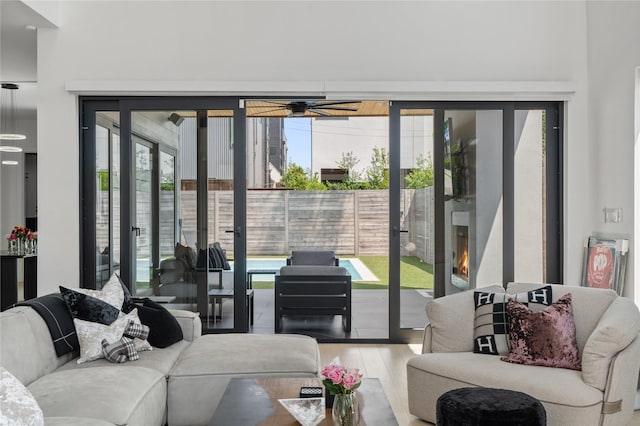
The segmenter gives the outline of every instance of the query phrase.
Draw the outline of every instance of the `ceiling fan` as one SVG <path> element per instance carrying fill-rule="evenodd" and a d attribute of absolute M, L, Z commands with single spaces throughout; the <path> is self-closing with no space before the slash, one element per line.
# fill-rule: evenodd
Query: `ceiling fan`
<path fill-rule="evenodd" d="M 271 104 L 270 105 L 254 106 L 251 108 L 271 108 L 264 111 L 257 111 L 252 115 L 261 115 L 278 111 L 290 111 L 289 115 L 293 117 L 303 117 L 308 112 L 322 116 L 329 116 L 333 115 L 328 111 L 348 111 L 355 112 L 359 108 L 350 107 L 345 105 L 350 105 L 359 104 L 361 101 L 328 101 L 322 100 L 281 102 L 262 100 L 259 102 Z"/>

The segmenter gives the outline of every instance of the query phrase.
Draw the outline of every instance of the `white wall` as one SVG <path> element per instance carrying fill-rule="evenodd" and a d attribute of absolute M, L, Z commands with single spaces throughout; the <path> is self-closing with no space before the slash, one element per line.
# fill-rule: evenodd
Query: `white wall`
<path fill-rule="evenodd" d="M 586 183 L 591 194 L 589 208 L 591 214 L 592 232 L 608 235 L 629 238 L 633 250 L 634 240 L 634 116 L 640 115 L 640 111 L 634 109 L 635 74 L 640 62 L 640 2 L 588 2 L 587 8 L 589 43 L 588 65 L 589 69 L 589 101 L 588 120 L 584 123 L 589 127 L 591 156 L 586 164 L 590 178 Z M 624 295 L 635 298 L 640 306 L 640 283 L 634 279 L 633 251 L 629 256 Z M 604 223 L 602 208 L 606 207 L 622 207 L 622 223 Z"/>
<path fill-rule="evenodd" d="M 409 96 L 428 98 L 483 98 L 484 89 L 504 84 L 523 93 L 532 87 L 528 82 L 565 82 L 576 90 L 567 105 L 567 137 L 565 148 L 566 259 L 565 276 L 570 284 L 579 284 L 581 256 L 580 243 L 593 227 L 589 216 L 583 213 L 602 203 L 592 197 L 588 181 L 589 147 L 587 95 L 587 28 L 602 32 L 596 25 L 587 25 L 584 2 L 280 2 L 65 2 L 60 5 L 61 28 L 38 30 L 38 70 L 40 101 L 38 105 L 40 244 L 39 275 L 48 279 L 40 281 L 39 294 L 54 291 L 59 284 L 79 285 L 78 104 L 75 94 L 65 91 L 67 82 L 82 82 L 95 93 L 148 93 L 149 86 L 172 94 L 187 87 L 194 93 L 198 88 L 272 93 L 275 88 L 294 91 L 298 88 L 320 87 L 318 94 L 331 85 L 373 99 L 369 86 L 377 88 L 390 99 L 402 98 L 393 88 L 409 88 Z M 611 49 L 623 55 L 635 50 L 630 38 L 620 49 Z M 611 97 L 612 110 L 617 114 L 623 113 L 625 104 Z M 310 28 L 326 29 L 320 37 L 307 36 Z M 549 93 L 532 93 L 534 97 L 552 98 Z M 615 39 L 607 34 L 606 40 L 616 46 Z M 462 95 L 454 90 L 462 87 L 466 88 Z"/>

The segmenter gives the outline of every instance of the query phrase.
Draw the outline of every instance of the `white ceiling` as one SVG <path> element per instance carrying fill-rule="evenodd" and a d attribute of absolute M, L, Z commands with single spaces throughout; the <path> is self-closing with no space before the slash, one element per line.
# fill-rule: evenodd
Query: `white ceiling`
<path fill-rule="evenodd" d="M 14 95 L 17 117 L 25 119 L 36 119 L 37 87 L 37 28 L 48 27 L 55 27 L 49 21 L 21 1 L 11 0 L 0 0 L 0 82 L 15 83 L 19 85 L 19 90 Z M 35 27 L 29 30 L 28 26 Z"/>

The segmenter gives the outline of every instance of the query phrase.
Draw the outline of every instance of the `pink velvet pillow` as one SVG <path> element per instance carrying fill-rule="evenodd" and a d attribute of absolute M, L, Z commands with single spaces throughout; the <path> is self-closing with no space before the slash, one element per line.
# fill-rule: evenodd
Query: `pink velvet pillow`
<path fill-rule="evenodd" d="M 573 314 L 571 293 L 567 293 L 547 308 L 539 312 L 533 312 L 522 303 L 511 300 L 507 303 L 507 319 L 509 326 L 509 354 L 500 360 L 514 363 L 581 370 L 581 361 L 576 339 L 576 332 Z"/>

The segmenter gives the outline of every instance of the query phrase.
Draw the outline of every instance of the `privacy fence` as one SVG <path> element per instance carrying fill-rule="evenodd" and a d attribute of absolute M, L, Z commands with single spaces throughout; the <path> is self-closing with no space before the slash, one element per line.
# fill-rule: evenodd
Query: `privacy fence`
<path fill-rule="evenodd" d="M 291 250 L 315 248 L 335 250 L 339 255 L 370 256 L 387 256 L 389 240 L 389 194 L 387 190 L 348 190 L 314 191 L 276 190 L 249 190 L 247 194 L 247 252 L 249 256 L 264 255 L 287 255 Z M 401 193 L 401 229 L 409 231 L 401 234 L 401 254 L 415 256 L 428 263 L 433 263 L 433 188 L 417 189 L 404 189 Z M 234 249 L 233 233 L 227 232 L 233 230 L 233 191 L 209 191 L 208 204 L 208 230 L 210 243 L 217 241 L 232 255 Z M 196 192 L 187 190 L 179 193 L 179 217 L 183 219 L 180 240 L 194 247 L 196 239 Z M 173 254 L 173 193 L 162 191 L 160 201 L 160 216 L 161 254 L 165 256 Z M 150 227 L 148 221 L 151 204 L 138 199 L 137 225 L 142 231 L 136 242 L 139 253 L 149 253 Z M 97 226 L 99 247 L 108 246 L 108 220 L 99 220 Z M 108 192 L 98 206 L 105 210 L 97 217 L 108 218 Z M 119 231 L 119 222 L 117 215 L 113 215 L 113 226 L 117 236 Z M 119 237 L 115 242 L 117 252 Z"/>
<path fill-rule="evenodd" d="M 286 190 L 249 190 L 247 194 L 247 255 L 287 255 L 291 250 L 315 248 L 331 249 L 342 255 L 388 255 L 389 233 L 389 192 L 384 190 L 290 191 Z M 433 263 L 432 243 L 433 239 L 433 197 L 431 188 L 417 190 L 407 189 L 401 191 L 402 229 L 409 232 L 401 234 L 402 255 L 413 255 L 429 263 Z M 233 230 L 233 193 L 229 191 L 209 191 L 208 228 L 210 242 L 219 241 L 228 251 L 233 252 L 233 234 L 226 231 Z M 183 235 L 192 245 L 196 232 L 196 191 L 182 191 L 180 198 L 181 213 L 183 220 Z"/>

